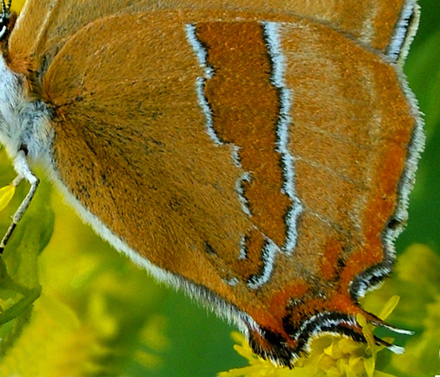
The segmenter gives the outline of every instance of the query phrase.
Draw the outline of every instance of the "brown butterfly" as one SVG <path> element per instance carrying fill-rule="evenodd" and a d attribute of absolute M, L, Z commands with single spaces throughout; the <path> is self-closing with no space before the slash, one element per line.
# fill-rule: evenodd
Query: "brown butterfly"
<path fill-rule="evenodd" d="M 422 125 L 415 100 L 406 83 L 400 67 L 417 25 L 417 7 L 414 1 L 252 1 L 193 0 L 173 1 L 120 0 L 116 1 L 29 0 L 18 18 L 4 2 L 0 23 L 0 137 L 14 163 L 18 176 L 32 185 L 1 245 L 2 249 L 28 206 L 39 183 L 30 166 L 36 161 L 45 164 L 50 177 L 77 210 L 80 216 L 110 243 L 160 279 L 182 288 L 204 301 L 218 313 L 236 322 L 257 354 L 290 367 L 297 356 L 307 349 L 310 338 L 329 331 L 364 340 L 356 315 L 361 314 L 374 324 L 389 326 L 361 308 L 357 300 L 389 274 L 394 258 L 393 242 L 406 220 L 406 205 L 423 139 Z"/>

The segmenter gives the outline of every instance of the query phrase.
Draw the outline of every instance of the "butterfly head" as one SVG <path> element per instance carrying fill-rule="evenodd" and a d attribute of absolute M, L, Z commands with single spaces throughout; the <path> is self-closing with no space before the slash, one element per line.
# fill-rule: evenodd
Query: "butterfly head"
<path fill-rule="evenodd" d="M 0 25 L 0 41 L 3 45 L 3 42 L 7 40 L 7 38 L 15 23 L 16 17 L 15 12 L 14 14 L 11 10 L 11 4 L 12 0 L 8 0 L 6 4 L 5 0 L 1 0 L 1 4 Z"/>

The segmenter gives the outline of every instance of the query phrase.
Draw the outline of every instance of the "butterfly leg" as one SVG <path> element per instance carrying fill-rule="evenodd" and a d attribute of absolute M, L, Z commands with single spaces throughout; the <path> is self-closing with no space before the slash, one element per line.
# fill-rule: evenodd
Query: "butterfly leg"
<path fill-rule="evenodd" d="M 14 230 L 28 208 L 37 189 L 40 181 L 34 174 L 29 167 L 25 152 L 20 150 L 14 160 L 14 167 L 18 175 L 11 184 L 16 187 L 24 179 L 29 182 L 30 188 L 26 196 L 12 217 L 12 222 L 2 240 L 0 244 L 0 255 L 2 254 L 5 247 Z"/>

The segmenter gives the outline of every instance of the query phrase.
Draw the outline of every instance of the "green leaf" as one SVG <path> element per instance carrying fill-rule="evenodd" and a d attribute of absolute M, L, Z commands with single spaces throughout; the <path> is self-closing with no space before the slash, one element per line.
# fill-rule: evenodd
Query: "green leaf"
<path fill-rule="evenodd" d="M 15 187 L 11 185 L 9 185 L 0 189 L 0 211 L 1 211 L 9 204 L 13 197 L 15 192 Z"/>
<path fill-rule="evenodd" d="M 48 183 L 42 183 L 22 221 L 18 224 L 0 260 L 0 304 L 3 310 L 0 315 L 0 336 L 3 340 L 0 350 L 0 355 L 6 353 L 8 349 L 20 335 L 29 318 L 33 304 L 40 295 L 41 291 L 38 276 L 38 257 L 47 244 L 52 233 L 54 217 L 49 200 L 51 189 Z"/>

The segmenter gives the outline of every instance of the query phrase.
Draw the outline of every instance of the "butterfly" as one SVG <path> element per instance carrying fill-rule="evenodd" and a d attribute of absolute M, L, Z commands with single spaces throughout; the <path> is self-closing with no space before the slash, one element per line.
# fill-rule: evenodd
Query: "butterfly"
<path fill-rule="evenodd" d="M 288 367 L 307 350 L 311 339 L 324 333 L 338 333 L 365 342 L 357 317 L 361 313 L 370 323 L 395 329 L 359 306 L 359 299 L 388 276 L 395 257 L 393 243 L 406 221 L 406 206 L 423 140 L 422 125 L 415 100 L 400 69 L 417 26 L 418 8 L 414 1 L 321 2 L 271 1 L 247 3 L 240 1 L 162 1 L 128 0 L 110 1 L 28 0 L 18 18 L 3 0 L 0 21 L 0 139 L 14 163 L 18 183 L 24 179 L 30 183 L 30 191 L 18 209 L 0 247 L 4 247 L 31 202 L 39 182 L 31 167 L 36 162 L 45 165 L 48 175 L 86 223 L 111 244 L 160 280 L 182 288 L 240 327 L 256 354 Z M 399 352 L 398 347 L 376 340 Z"/>

